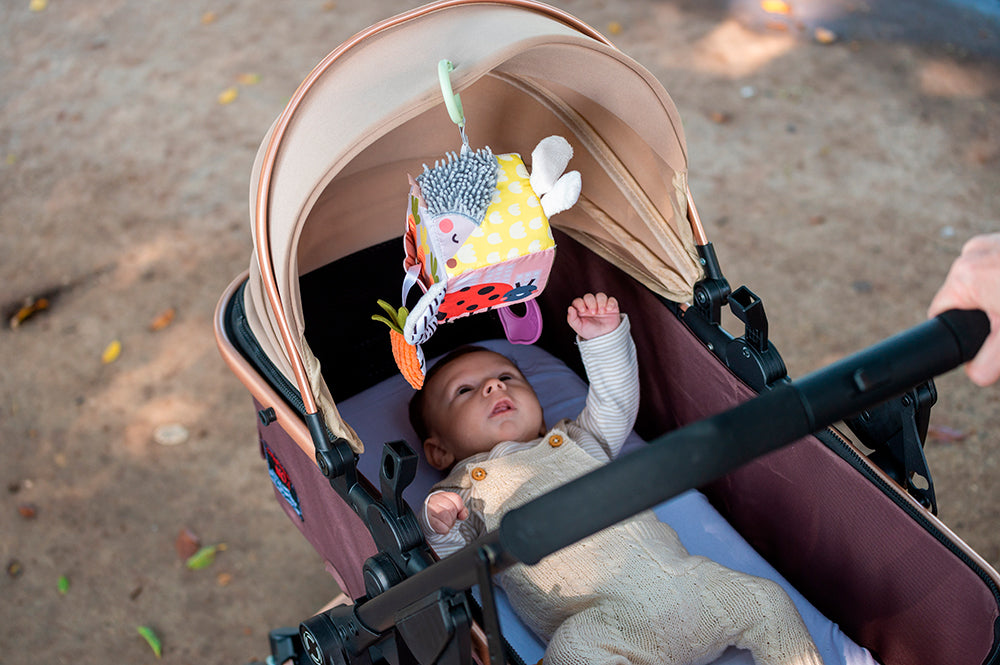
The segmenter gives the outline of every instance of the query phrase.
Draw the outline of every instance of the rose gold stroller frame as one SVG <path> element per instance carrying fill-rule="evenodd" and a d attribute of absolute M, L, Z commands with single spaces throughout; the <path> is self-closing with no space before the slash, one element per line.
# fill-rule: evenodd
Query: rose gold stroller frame
<path fill-rule="evenodd" d="M 417 609 L 446 607 L 457 615 L 468 611 L 462 591 L 489 571 L 528 551 L 509 546 L 518 538 L 512 529 L 503 548 L 492 540 L 460 560 L 435 563 L 420 541 L 397 544 L 410 523 L 398 501 L 399 476 L 375 489 L 372 481 L 354 478 L 354 456 L 362 444 L 336 411 L 336 400 L 372 385 L 345 356 L 360 356 L 369 332 L 360 332 L 349 352 L 339 353 L 302 299 L 325 272 L 365 252 L 394 263 L 389 245 L 403 233 L 398 211 L 406 170 L 451 146 L 454 138 L 433 79 L 416 86 L 426 63 L 446 54 L 457 64 L 453 82 L 463 93 L 476 142 L 526 145 L 553 129 L 568 133 L 583 163 L 586 200 L 558 224 L 556 268 L 540 304 L 548 321 L 584 280 L 589 288 L 614 289 L 626 309 L 647 313 L 635 332 L 642 368 L 643 405 L 636 431 L 651 441 L 670 431 L 675 443 L 692 436 L 690 426 L 739 406 L 754 396 L 785 395 L 786 430 L 778 419 L 742 416 L 762 448 L 733 443 L 710 469 L 684 463 L 686 475 L 664 493 L 699 485 L 736 528 L 812 601 L 862 645 L 893 665 L 944 657 L 954 664 L 996 662 L 998 649 L 994 628 L 1000 609 L 997 574 L 914 497 L 906 473 L 895 482 L 827 424 L 929 380 L 970 353 L 947 324 L 936 323 L 905 338 L 941 349 L 932 366 L 911 367 L 900 375 L 872 376 L 872 365 L 837 367 L 838 380 L 849 376 L 856 401 L 810 408 L 823 413 L 796 423 L 783 364 L 768 338 L 761 300 L 746 288 L 730 290 L 698 218 L 686 184 L 686 148 L 675 107 L 653 77 L 585 24 L 541 3 L 453 0 L 428 6 L 371 27 L 337 48 L 306 78 L 268 134 L 255 163 L 252 201 L 255 253 L 250 272 L 234 280 L 221 299 L 215 325 L 222 356 L 256 401 L 261 440 L 299 452 L 288 470 L 303 487 L 314 487 L 325 520 L 298 525 L 326 560 L 337 581 L 358 603 L 309 625 L 303 634 L 332 639 L 349 628 L 359 634 L 337 646 L 353 660 L 391 639 L 420 652 Z M 495 95 L 523 125 L 516 132 L 500 125 L 485 99 Z M 737 339 L 719 326 L 722 306 L 730 305 L 747 326 Z M 472 33 L 484 25 L 502 36 L 496 43 L 429 38 Z M 465 617 L 453 626 L 447 649 L 463 652 L 470 630 Z M 852 362 L 883 363 L 902 348 L 896 343 Z M 820 401 L 829 391 L 821 380 L 792 388 Z M 775 482 L 781 477 L 803 477 L 814 497 Z M 758 461 L 748 460 L 793 436 L 800 441 Z M 568 359 L 555 334 L 545 334 L 539 344 Z M 409 464 L 405 449 L 388 451 L 399 466 Z M 389 86 L 400 99 L 379 97 L 377 86 Z M 459 589 L 447 599 L 426 590 Z M 418 74 L 394 73 L 393 66 L 414 68 Z M 663 344 L 685 352 L 666 357 Z M 369 312 L 357 310 L 352 320 L 366 320 Z M 370 362 L 381 363 L 387 354 L 383 348 Z M 470 340 L 482 335 L 470 322 Z M 411 46 L 431 44 L 426 55 Z M 404 63 L 385 59 L 403 53 Z"/>

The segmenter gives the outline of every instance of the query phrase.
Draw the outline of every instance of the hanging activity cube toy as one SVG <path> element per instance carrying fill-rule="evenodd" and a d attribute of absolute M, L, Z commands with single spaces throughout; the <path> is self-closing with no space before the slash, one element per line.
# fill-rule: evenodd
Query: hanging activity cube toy
<path fill-rule="evenodd" d="M 462 146 L 409 180 L 410 189 L 406 218 L 404 271 L 401 308 L 396 308 L 384 301 L 378 301 L 389 317 L 373 316 L 391 327 L 393 353 L 401 372 L 413 388 L 421 388 L 426 368 L 421 345 L 431 337 L 439 324 L 496 308 L 510 342 L 533 343 L 541 333 L 541 317 L 534 299 L 543 291 L 555 256 L 555 245 L 548 218 L 575 205 L 581 190 L 580 173 L 566 170 L 573 153 L 570 144 L 561 136 L 550 136 L 540 141 L 531 154 L 531 172 L 518 153 L 494 154 L 489 147 L 471 149 L 467 136 L 460 98 L 450 90 L 451 63 L 443 60 L 439 65 L 440 79 L 448 110 L 461 132 Z M 412 310 L 405 308 L 408 293 L 416 284 L 424 293 Z M 515 303 L 525 303 L 527 311 L 522 317 L 515 316 L 506 308 Z"/>

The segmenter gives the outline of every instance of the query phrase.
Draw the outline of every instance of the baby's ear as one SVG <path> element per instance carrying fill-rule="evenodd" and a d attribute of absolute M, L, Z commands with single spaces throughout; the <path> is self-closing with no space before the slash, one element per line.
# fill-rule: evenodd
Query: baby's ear
<path fill-rule="evenodd" d="M 450 467 L 454 461 L 454 455 L 444 447 L 440 443 L 433 435 L 423 442 L 423 450 L 426 458 L 432 467 L 439 470 L 444 470 Z"/>

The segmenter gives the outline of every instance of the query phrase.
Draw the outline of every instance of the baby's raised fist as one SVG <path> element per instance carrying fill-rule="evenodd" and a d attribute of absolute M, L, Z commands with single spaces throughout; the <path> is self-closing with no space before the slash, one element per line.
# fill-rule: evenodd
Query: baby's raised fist
<path fill-rule="evenodd" d="M 595 294 L 588 293 L 573 300 L 567 312 L 567 321 L 570 326 L 582 340 L 588 340 L 611 332 L 617 328 L 621 320 L 618 302 L 614 297 L 609 297 L 601 291 Z"/>

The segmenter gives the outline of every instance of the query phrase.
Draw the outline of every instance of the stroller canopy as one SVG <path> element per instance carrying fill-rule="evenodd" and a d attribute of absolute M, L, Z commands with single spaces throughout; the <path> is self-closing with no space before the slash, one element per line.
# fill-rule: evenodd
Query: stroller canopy
<path fill-rule="evenodd" d="M 686 145 L 678 113 L 662 85 L 643 67 L 619 51 L 594 30 L 565 13 L 537 2 L 445 0 L 387 20 L 355 36 L 327 56 L 305 79 L 263 141 L 253 167 L 250 204 L 255 245 L 244 302 L 249 325 L 270 360 L 301 391 L 306 413 L 319 411 L 331 432 L 348 440 L 359 453 L 363 444 L 338 414 L 317 362 L 305 340 L 298 276 L 359 250 L 404 235 L 408 177 L 461 145 L 459 132 L 446 111 L 437 77 L 437 63 L 444 58 L 453 63 L 452 86 L 462 98 L 471 146 L 527 155 L 540 139 L 556 133 L 567 138 L 577 151 L 569 167 L 581 171 L 584 191 L 577 206 L 554 217 L 551 223 L 667 299 L 687 303 L 701 274 L 688 212 Z M 402 270 L 402 239 L 399 265 L 371 266 L 371 270 Z M 336 293 L 331 293 L 330 307 L 337 307 Z"/>

